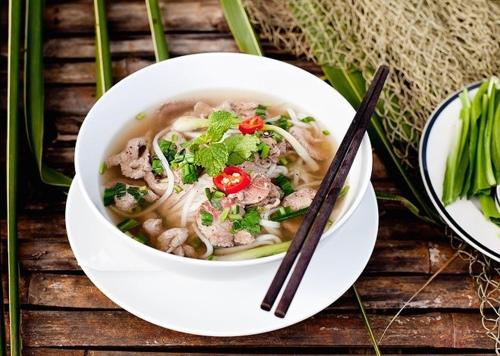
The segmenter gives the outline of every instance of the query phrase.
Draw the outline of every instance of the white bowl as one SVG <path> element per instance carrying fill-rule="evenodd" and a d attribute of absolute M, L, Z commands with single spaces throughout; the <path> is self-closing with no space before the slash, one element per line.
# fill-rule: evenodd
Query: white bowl
<path fill-rule="evenodd" d="M 98 170 L 112 139 L 140 112 L 159 105 L 167 100 L 187 95 L 192 92 L 227 91 L 233 90 L 254 92 L 280 99 L 302 109 L 307 113 L 312 115 L 329 130 L 334 141 L 339 145 L 354 116 L 355 112 L 349 103 L 332 87 L 315 76 L 295 66 L 272 59 L 250 55 L 231 53 L 208 53 L 179 57 L 151 65 L 132 74 L 115 85 L 99 99 L 89 112 L 79 132 L 75 153 L 75 164 L 77 176 L 86 200 L 94 212 L 95 221 L 89 221 L 90 224 L 105 224 L 117 243 L 127 246 L 146 259 L 166 268 L 174 268 L 179 271 L 218 270 L 232 270 L 236 267 L 253 267 L 281 259 L 285 253 L 258 259 L 239 261 L 211 261 L 191 259 L 168 254 L 137 242 L 119 231 L 110 220 L 102 201 L 102 189 Z M 348 219 L 359 204 L 368 186 L 372 168 L 372 158 L 370 142 L 366 134 L 348 177 L 350 188 L 346 196 L 337 220 L 325 233 L 323 237 L 331 234 L 336 230 Z"/>

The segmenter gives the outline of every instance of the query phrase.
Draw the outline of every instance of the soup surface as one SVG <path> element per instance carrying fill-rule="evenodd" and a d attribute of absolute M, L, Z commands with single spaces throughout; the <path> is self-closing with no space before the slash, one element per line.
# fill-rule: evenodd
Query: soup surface
<path fill-rule="evenodd" d="M 211 96 L 199 95 L 167 102 L 158 108 L 137 115 L 131 122 L 112 142 L 102 165 L 101 174 L 104 204 L 120 230 L 140 242 L 167 253 L 194 258 L 222 260 L 234 260 L 262 257 L 286 251 L 334 155 L 334 145 L 327 131 L 312 117 L 289 105 L 247 94 L 219 93 Z"/>

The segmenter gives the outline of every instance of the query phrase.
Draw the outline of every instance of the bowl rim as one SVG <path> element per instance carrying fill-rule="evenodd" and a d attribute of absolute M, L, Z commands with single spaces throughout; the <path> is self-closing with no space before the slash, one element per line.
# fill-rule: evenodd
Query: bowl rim
<path fill-rule="evenodd" d="M 85 132 L 88 125 L 88 118 L 93 116 L 94 109 L 97 104 L 119 88 L 125 86 L 133 78 L 147 72 L 156 70 L 167 62 L 180 62 L 193 57 L 217 57 L 229 59 L 239 57 L 251 57 L 257 65 L 259 61 L 265 62 L 269 61 L 296 71 L 300 71 L 317 81 L 319 85 L 324 86 L 338 94 L 352 110 L 353 118 L 356 111 L 352 106 L 336 89 L 309 72 L 301 68 L 285 62 L 266 57 L 232 52 L 210 52 L 185 55 L 154 63 L 136 71 L 116 83 L 95 102 L 85 117 L 78 134 L 75 149 L 74 162 L 77 181 L 83 193 L 84 198 L 94 214 L 100 222 L 113 228 L 112 236 L 125 242 L 130 248 L 139 250 L 147 254 L 152 254 L 159 258 L 175 262 L 182 262 L 197 266 L 209 266 L 213 268 L 236 267 L 249 266 L 273 262 L 282 259 L 286 252 L 264 257 L 235 261 L 223 261 L 188 258 L 167 253 L 129 238 L 122 238 L 128 236 L 117 229 L 98 209 L 90 197 L 80 173 L 82 169 L 79 158 L 83 150 L 80 138 Z M 321 239 L 331 235 L 347 221 L 358 207 L 369 185 L 373 163 L 371 142 L 366 132 L 359 151 L 366 163 L 362 164 L 361 177 L 362 187 L 354 198 L 351 207 L 345 211 L 338 221 L 334 224 L 322 235 Z"/>

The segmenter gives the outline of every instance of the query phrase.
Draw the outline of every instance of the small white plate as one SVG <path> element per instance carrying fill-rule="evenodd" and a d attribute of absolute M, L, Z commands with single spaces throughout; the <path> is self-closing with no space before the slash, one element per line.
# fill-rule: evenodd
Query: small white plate
<path fill-rule="evenodd" d="M 78 183 L 73 180 L 66 206 L 66 224 L 69 242 L 78 262 L 91 281 L 111 300 L 134 315 L 159 326 L 187 333 L 210 336 L 238 336 L 262 333 L 279 329 L 299 322 L 321 311 L 343 295 L 359 276 L 365 267 L 372 253 L 375 244 L 378 227 L 378 210 L 374 191 L 370 184 L 361 203 L 349 220 L 335 233 L 321 241 L 286 317 L 282 319 L 260 309 L 260 303 L 279 265 L 279 261 L 258 266 L 256 270 L 219 278 L 198 278 L 174 271 L 164 270 L 159 266 L 143 260 L 128 249 L 116 244 L 108 235 L 108 226 L 96 220 L 81 191 Z"/>
<path fill-rule="evenodd" d="M 477 204 L 473 201 L 462 199 L 445 207 L 441 200 L 447 157 L 458 135 L 459 115 L 461 108 L 461 103 L 459 97 L 460 90 L 449 97 L 432 113 L 423 131 L 419 151 L 420 169 L 426 190 L 433 204 L 441 216 L 452 229 L 462 238 L 475 248 L 494 259 L 500 262 L 500 228 L 484 217 Z M 467 87 L 472 98 L 481 83 L 476 83 Z"/>

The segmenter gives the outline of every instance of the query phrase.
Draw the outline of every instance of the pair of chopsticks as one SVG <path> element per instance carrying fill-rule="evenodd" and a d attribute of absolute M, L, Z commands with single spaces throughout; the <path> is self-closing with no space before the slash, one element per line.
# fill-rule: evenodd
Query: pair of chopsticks
<path fill-rule="evenodd" d="M 286 314 L 299 286 L 327 223 L 339 194 L 343 186 L 368 126 L 389 71 L 388 66 L 382 65 L 377 71 L 371 84 L 367 91 L 357 112 L 343 139 L 335 156 L 288 250 L 261 304 L 263 310 L 270 311 L 299 253 L 300 255 L 279 303 L 275 311 L 276 316 L 283 318 Z"/>

